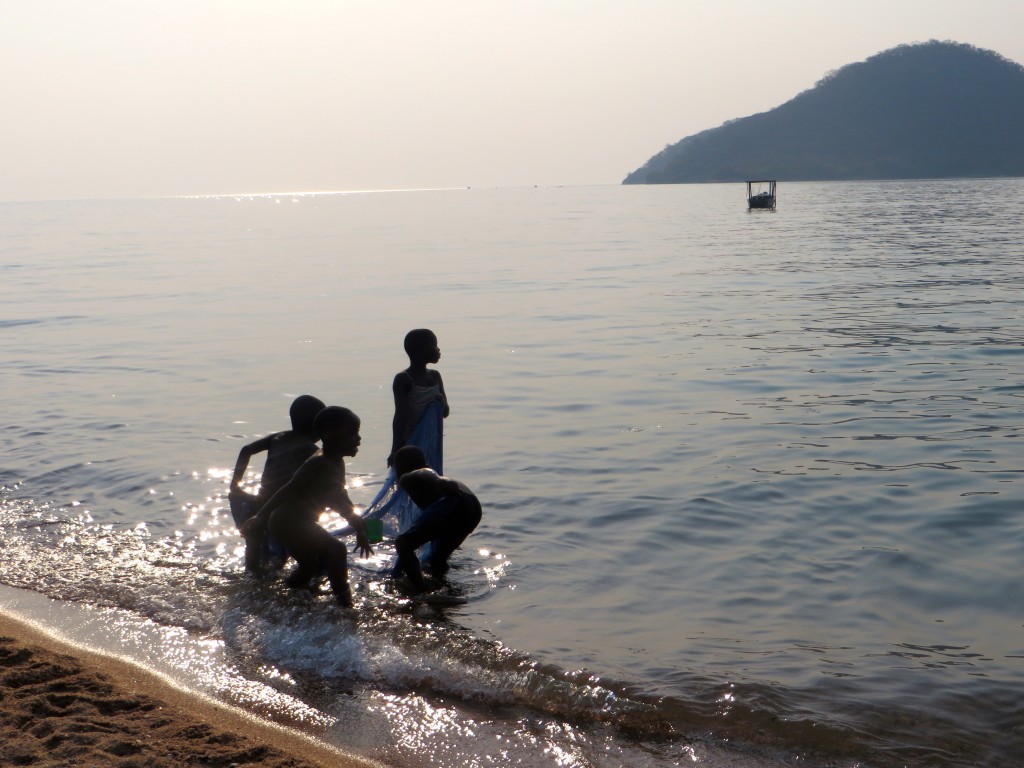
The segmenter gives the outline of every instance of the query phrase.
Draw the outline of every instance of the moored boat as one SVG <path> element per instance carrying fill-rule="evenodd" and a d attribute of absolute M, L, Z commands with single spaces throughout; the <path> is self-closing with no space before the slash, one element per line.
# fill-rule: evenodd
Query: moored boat
<path fill-rule="evenodd" d="M 775 210 L 776 206 L 776 180 L 747 180 L 747 189 L 748 209 Z"/>

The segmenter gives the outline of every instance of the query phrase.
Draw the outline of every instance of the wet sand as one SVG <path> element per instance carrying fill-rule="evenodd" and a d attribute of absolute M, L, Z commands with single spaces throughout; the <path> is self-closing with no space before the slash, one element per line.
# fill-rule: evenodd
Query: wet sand
<path fill-rule="evenodd" d="M 243 768 L 250 765 L 271 768 L 351 768 L 380 765 L 345 754 L 296 731 L 272 725 L 182 689 L 134 663 L 67 644 L 12 615 L 0 611 L 0 743 L 4 744 L 0 764 L 52 768 L 68 766 L 115 766 L 119 768 Z"/>

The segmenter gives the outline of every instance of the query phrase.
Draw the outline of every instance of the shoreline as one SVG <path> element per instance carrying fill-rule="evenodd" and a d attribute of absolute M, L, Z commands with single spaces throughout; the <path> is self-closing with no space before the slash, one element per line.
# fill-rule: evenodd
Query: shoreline
<path fill-rule="evenodd" d="M 366 768 L 385 764 L 349 754 L 301 732 L 266 721 L 188 689 L 130 659 L 84 647 L 53 634 L 43 626 L 0 607 L 0 737 L 5 745 L 6 759 L 40 768 L 75 765 L 148 766 L 155 768 L 179 768 L 183 766 L 293 768 Z"/>

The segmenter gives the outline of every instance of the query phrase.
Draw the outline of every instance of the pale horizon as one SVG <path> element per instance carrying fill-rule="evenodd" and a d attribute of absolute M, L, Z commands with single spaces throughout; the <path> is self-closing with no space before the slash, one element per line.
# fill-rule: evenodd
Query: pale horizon
<path fill-rule="evenodd" d="M 271 0 L 190 0 L 138 3 L 131 0 L 14 0 L 0 10 L 5 116 L 1 129 L 4 174 L 0 175 L 0 201 L 378 191 L 463 188 L 616 184 L 665 146 L 730 120 L 770 110 L 812 87 L 827 73 L 899 45 L 946 39 L 993 51 L 1017 63 L 1024 63 L 1024 4 L 1012 0 L 864 2 L 842 5 L 799 0 L 716 2 L 557 0 L 502 5 L 469 0 L 366 2 L 314 0 L 297 5 Z"/>

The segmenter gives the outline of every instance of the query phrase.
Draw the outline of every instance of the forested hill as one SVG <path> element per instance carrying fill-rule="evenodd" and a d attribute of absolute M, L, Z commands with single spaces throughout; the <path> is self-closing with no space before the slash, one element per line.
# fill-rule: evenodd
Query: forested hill
<path fill-rule="evenodd" d="M 935 41 L 898 47 L 830 73 L 812 88 L 771 111 L 731 121 L 668 146 L 623 180 L 625 184 L 732 182 L 746 179 L 817 180 L 1024 176 L 1024 67 L 993 52 L 962 44 Z"/>

